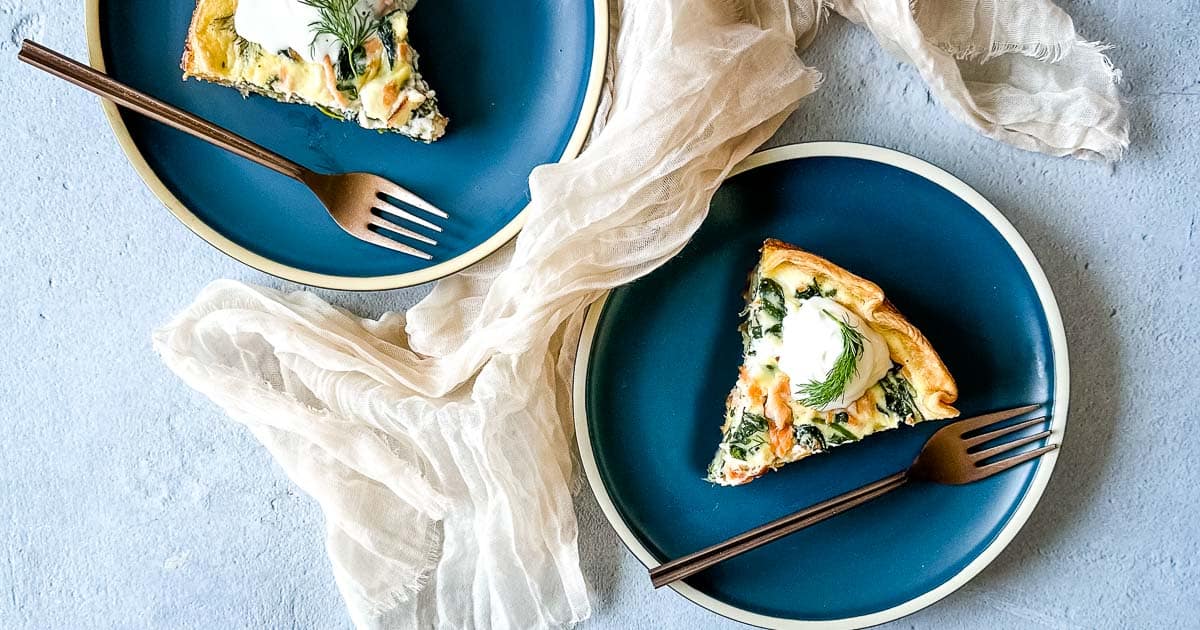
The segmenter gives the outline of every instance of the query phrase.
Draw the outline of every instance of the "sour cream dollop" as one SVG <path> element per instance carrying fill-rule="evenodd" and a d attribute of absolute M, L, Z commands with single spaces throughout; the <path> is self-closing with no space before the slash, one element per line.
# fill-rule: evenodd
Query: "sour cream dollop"
<path fill-rule="evenodd" d="M 807 383 L 824 381 L 829 372 L 844 351 L 842 331 L 837 319 L 847 324 L 863 335 L 863 353 L 857 363 L 857 370 L 839 397 L 817 409 L 824 411 L 844 408 L 859 398 L 888 372 L 892 365 L 886 341 L 855 314 L 836 302 L 824 297 L 814 297 L 802 301 L 798 307 L 789 310 L 782 322 L 782 341 L 780 345 L 778 366 L 790 379 L 794 397 L 801 399 L 798 388 Z"/>
<path fill-rule="evenodd" d="M 315 35 L 313 25 L 320 22 L 320 14 L 317 8 L 296 0 L 239 0 L 234 15 L 234 28 L 240 36 L 263 47 L 267 51 L 272 53 L 290 49 L 295 51 L 308 62 L 319 62 L 328 56 L 332 62 L 337 60 L 341 44 L 337 39 L 327 34 Z M 382 9 L 393 3 L 376 0 L 357 0 L 354 11 L 378 17 Z"/>

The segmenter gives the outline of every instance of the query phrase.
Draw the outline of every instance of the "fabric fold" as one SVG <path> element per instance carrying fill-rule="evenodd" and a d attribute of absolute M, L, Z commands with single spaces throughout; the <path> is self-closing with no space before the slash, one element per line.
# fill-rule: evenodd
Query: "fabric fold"
<path fill-rule="evenodd" d="M 992 138 L 1054 155 L 1116 159 L 1127 143 L 1127 125 L 1115 92 L 1115 74 L 1099 46 L 1079 40 L 1067 15 L 1046 0 L 971 2 L 887 0 L 665 0 L 614 5 L 614 32 L 601 112 L 584 153 L 571 161 L 540 166 L 531 173 L 528 219 L 519 237 L 483 262 L 441 282 L 410 312 L 365 321 L 306 292 L 288 294 L 229 281 L 213 282 L 184 312 L 154 334 L 155 347 L 168 367 L 251 430 L 296 484 L 320 504 L 326 520 L 326 542 L 334 575 L 357 627 L 540 628 L 565 626 L 588 617 L 591 609 L 579 562 L 572 492 L 579 482 L 572 454 L 570 379 L 584 309 L 608 289 L 635 280 L 678 254 L 701 223 L 716 189 L 736 164 L 765 142 L 822 78 L 797 56 L 832 10 L 870 29 L 887 49 L 913 64 L 951 114 Z"/>
<path fill-rule="evenodd" d="M 1028 0 L 832 0 L 831 9 L 870 30 L 885 49 L 916 68 L 940 104 L 958 119 L 986 136 L 1026 150 L 1085 159 L 1118 160 L 1128 145 L 1129 124 L 1118 94 L 1119 73 L 1104 55 L 1105 46 L 1079 38 L 1071 18 L 1052 2 Z"/>

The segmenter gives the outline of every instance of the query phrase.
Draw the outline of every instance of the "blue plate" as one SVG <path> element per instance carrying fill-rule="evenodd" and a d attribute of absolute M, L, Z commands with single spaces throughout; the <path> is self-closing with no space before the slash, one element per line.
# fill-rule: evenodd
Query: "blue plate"
<path fill-rule="evenodd" d="M 1045 403 L 1058 441 L 1065 426 L 1067 395 L 1065 336 L 1050 289 L 1027 246 L 994 208 L 959 180 L 915 158 L 879 148 L 840 143 L 817 143 L 771 150 L 754 156 L 718 190 L 706 222 L 681 254 L 648 276 L 613 291 L 590 311 L 577 364 L 576 426 L 588 479 L 606 513 L 630 549 L 648 566 L 676 557 L 905 468 L 942 421 L 896 430 L 791 465 L 740 488 L 717 487 L 703 480 L 719 437 L 724 402 L 742 358 L 738 324 L 746 275 L 756 263 L 761 242 L 769 236 L 797 244 L 879 284 L 894 303 L 929 337 L 958 381 L 963 416 L 1029 403 Z M 1036 504 L 1055 461 L 1052 455 L 979 483 L 955 487 L 915 483 L 869 504 L 710 569 L 676 589 L 714 611 L 751 624 L 853 627 L 886 622 L 930 604 L 970 579 L 1008 543 Z"/>
<path fill-rule="evenodd" d="M 582 144 L 596 108 L 606 48 L 607 0 L 497 2 L 442 0 L 420 3 L 411 15 L 411 40 L 421 55 L 421 67 L 451 121 L 446 137 L 429 146 L 392 133 L 382 134 L 330 119 L 311 107 L 278 103 L 263 97 L 244 98 L 232 89 L 194 80 L 182 81 L 179 63 L 194 0 L 89 0 L 89 42 L 92 63 L 124 82 L 224 126 L 306 166 L 323 171 L 371 171 L 400 183 L 452 214 L 433 261 L 423 261 L 364 243 L 343 232 L 302 185 L 229 153 L 137 115 L 105 105 L 120 142 L 148 185 L 187 226 L 236 259 L 273 274 L 312 285 L 348 289 L 384 289 L 413 285 L 453 273 L 492 252 L 517 233 L 529 196 L 527 179 L 534 166 L 574 156 Z"/>

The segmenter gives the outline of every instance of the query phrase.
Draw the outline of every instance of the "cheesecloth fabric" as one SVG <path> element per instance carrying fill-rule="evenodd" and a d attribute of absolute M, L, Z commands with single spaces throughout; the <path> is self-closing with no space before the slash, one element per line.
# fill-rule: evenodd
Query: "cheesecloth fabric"
<path fill-rule="evenodd" d="M 1053 155 L 1116 160 L 1127 145 L 1127 122 L 1117 97 L 1116 74 L 1097 44 L 1081 41 L 1067 15 L 1047 0 L 793 0 L 655 0 L 612 6 L 609 66 L 600 112 L 588 146 L 577 159 L 534 169 L 526 224 L 518 239 L 480 264 L 438 283 L 429 296 L 408 312 L 365 321 L 306 292 L 287 294 L 228 281 L 214 282 L 183 312 L 154 335 L 155 347 L 168 367 L 250 429 L 298 486 L 318 501 L 326 519 L 327 547 L 335 578 L 356 626 L 367 627 L 521 628 L 560 627 L 587 618 L 592 610 L 579 562 L 572 490 L 578 478 L 572 459 L 569 383 L 583 309 L 607 290 L 647 273 L 679 252 L 705 217 L 711 196 L 732 167 L 769 138 L 803 97 L 818 87 L 821 76 L 798 57 L 831 10 L 871 30 L 885 48 L 917 68 L 938 100 L 958 119 L 994 139 Z"/>

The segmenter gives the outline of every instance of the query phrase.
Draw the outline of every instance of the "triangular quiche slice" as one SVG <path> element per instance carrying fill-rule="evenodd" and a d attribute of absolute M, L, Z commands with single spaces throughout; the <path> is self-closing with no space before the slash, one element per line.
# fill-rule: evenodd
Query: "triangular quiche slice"
<path fill-rule="evenodd" d="M 337 119 L 352 120 L 364 128 L 396 132 L 420 141 L 431 142 L 443 136 L 448 120 L 439 110 L 437 98 L 418 70 L 418 55 L 408 41 L 408 12 L 415 0 L 197 0 L 188 32 L 181 64 L 184 78 L 194 77 L 232 87 L 247 95 L 254 92 L 283 102 L 308 104 Z"/>
<path fill-rule="evenodd" d="M 728 396 L 719 449 L 708 470 L 708 480 L 723 485 L 741 485 L 779 466 L 900 425 L 956 417 L 959 412 L 950 405 L 957 399 L 957 385 L 928 340 L 895 309 L 878 286 L 822 258 L 774 239 L 764 242 L 759 263 L 751 274 L 741 331 L 745 355 L 736 385 Z"/>

